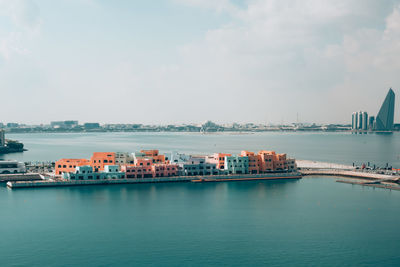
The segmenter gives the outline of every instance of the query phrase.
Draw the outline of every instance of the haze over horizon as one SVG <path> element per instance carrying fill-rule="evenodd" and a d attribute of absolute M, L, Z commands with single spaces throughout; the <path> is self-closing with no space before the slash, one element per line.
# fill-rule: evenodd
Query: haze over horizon
<path fill-rule="evenodd" d="M 210 120 L 218 123 L 235 122 L 280 123 L 296 122 L 298 113 L 300 122 L 332 123 L 350 123 L 352 112 L 360 110 L 376 115 L 390 87 L 400 96 L 400 0 L 375 1 L 371 0 L 264 0 L 161 0 L 157 1 L 47 0 L 22 0 L 14 1 L 0 0 L 0 122 L 16 122 L 32 124 L 73 119 L 82 122 L 163 124 L 200 122 Z M 400 121 L 400 101 L 396 100 L 395 122 Z"/>

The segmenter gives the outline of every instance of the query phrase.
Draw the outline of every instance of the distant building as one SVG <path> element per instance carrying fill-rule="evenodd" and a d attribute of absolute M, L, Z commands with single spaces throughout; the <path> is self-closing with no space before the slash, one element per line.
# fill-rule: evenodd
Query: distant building
<path fill-rule="evenodd" d="M 364 111 L 357 111 L 359 112 L 354 112 L 352 115 L 352 129 L 355 130 L 368 130 L 369 121 L 368 120 L 368 113 Z"/>
<path fill-rule="evenodd" d="M 353 112 L 352 115 L 352 129 L 354 130 L 358 129 L 358 112 Z"/>
<path fill-rule="evenodd" d="M 375 127 L 375 116 L 371 116 L 369 117 L 369 121 L 368 125 L 370 130 L 373 130 Z"/>
<path fill-rule="evenodd" d="M 380 131 L 390 131 L 393 129 L 394 117 L 395 98 L 395 94 L 391 88 L 390 88 L 382 105 L 380 109 L 376 118 L 375 125 L 375 130 Z"/>
<path fill-rule="evenodd" d="M 17 123 L 7 123 L 6 127 L 7 125 L 7 128 L 15 128 L 19 127 L 19 124 Z"/>
<path fill-rule="evenodd" d="M 72 128 L 76 126 L 78 126 L 78 121 L 70 120 L 66 120 L 68 121 L 53 121 L 49 124 L 54 128 Z"/>
<path fill-rule="evenodd" d="M 361 129 L 364 130 L 368 130 L 368 113 L 366 112 L 362 112 L 362 123 L 361 127 L 362 125 Z"/>
<path fill-rule="evenodd" d="M 0 130 L 0 147 L 4 147 L 5 145 L 5 134 L 4 130 Z"/>
<path fill-rule="evenodd" d="M 100 124 L 98 123 L 84 123 L 84 128 L 87 129 L 96 129 L 100 128 Z"/>
<path fill-rule="evenodd" d="M 68 128 L 72 128 L 76 126 L 78 126 L 78 121 L 72 120 L 66 120 L 68 121 L 64 121 L 64 125 Z"/>

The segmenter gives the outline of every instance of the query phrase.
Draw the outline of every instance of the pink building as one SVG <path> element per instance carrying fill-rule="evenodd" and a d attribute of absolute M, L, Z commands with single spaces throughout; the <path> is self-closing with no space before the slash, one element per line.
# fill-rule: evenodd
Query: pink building
<path fill-rule="evenodd" d="M 154 164 L 150 163 L 148 166 L 148 162 L 144 162 L 139 161 L 139 164 L 143 163 L 143 165 L 125 165 L 121 166 L 121 171 L 126 173 L 125 174 L 125 178 L 129 179 L 130 178 L 146 178 L 165 177 L 176 176 L 178 173 L 178 165 L 176 164 L 166 164 L 162 163 L 158 164 Z"/>

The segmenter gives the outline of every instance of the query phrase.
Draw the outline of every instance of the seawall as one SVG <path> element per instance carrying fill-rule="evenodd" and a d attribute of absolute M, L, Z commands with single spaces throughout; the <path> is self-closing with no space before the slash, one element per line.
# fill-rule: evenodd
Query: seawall
<path fill-rule="evenodd" d="M 201 176 L 184 176 L 157 178 L 124 179 L 115 179 L 93 180 L 53 180 L 31 181 L 11 181 L 6 184 L 10 188 L 28 188 L 51 187 L 77 186 L 100 185 L 123 184 L 152 183 L 181 182 L 216 182 L 239 181 L 265 180 L 286 179 L 298 179 L 302 178 L 301 174 L 297 172 L 291 173 L 281 173 L 259 174 L 230 175 Z"/>
<path fill-rule="evenodd" d="M 19 181 L 32 181 L 43 180 L 42 176 L 39 174 L 35 174 L 2 174 L 0 176 L 0 182 Z"/>

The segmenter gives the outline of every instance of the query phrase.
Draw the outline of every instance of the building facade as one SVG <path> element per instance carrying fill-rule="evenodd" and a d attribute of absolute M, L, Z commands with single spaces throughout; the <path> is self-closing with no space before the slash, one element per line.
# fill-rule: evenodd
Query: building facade
<path fill-rule="evenodd" d="M 208 163 L 216 164 L 216 168 L 221 170 L 225 170 L 225 156 L 232 156 L 231 154 L 225 153 L 215 153 L 212 155 L 207 157 L 206 159 Z"/>
<path fill-rule="evenodd" d="M 62 175 L 63 178 L 69 180 L 93 180 L 116 179 L 124 179 L 125 177 L 125 173 L 119 171 L 119 166 L 115 165 L 107 165 L 104 167 L 104 171 L 100 172 L 95 172 L 92 166 L 86 165 L 84 166 L 77 166 L 73 172 L 64 172 Z"/>
<path fill-rule="evenodd" d="M 55 174 L 57 175 L 61 175 L 64 173 L 74 172 L 78 166 L 90 165 L 90 161 L 86 159 L 60 159 L 62 160 L 58 160 L 55 164 Z"/>
<path fill-rule="evenodd" d="M 248 156 L 242 156 L 237 155 L 233 156 L 225 156 L 225 160 L 224 167 L 228 174 L 248 174 L 249 172 L 249 160 Z"/>
<path fill-rule="evenodd" d="M 260 167 L 259 169 L 260 161 L 260 157 L 253 152 L 245 151 L 241 151 L 241 156 L 247 156 L 248 158 L 249 163 L 248 170 L 250 174 L 256 174 L 260 173 Z"/>
<path fill-rule="evenodd" d="M 94 152 L 90 160 L 90 166 L 92 166 L 95 173 L 96 172 L 103 171 L 105 166 L 108 165 L 113 165 L 116 163 L 115 160 L 115 152 Z"/>
<path fill-rule="evenodd" d="M 205 157 L 190 157 L 187 161 L 178 163 L 179 167 L 179 175 L 186 176 L 208 175 L 216 175 L 220 174 L 216 164 L 207 162 Z"/>

